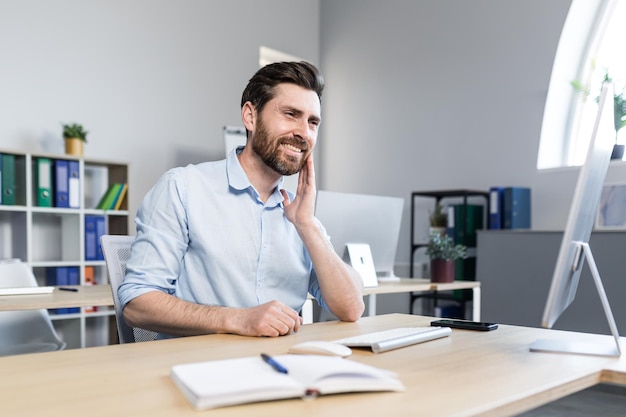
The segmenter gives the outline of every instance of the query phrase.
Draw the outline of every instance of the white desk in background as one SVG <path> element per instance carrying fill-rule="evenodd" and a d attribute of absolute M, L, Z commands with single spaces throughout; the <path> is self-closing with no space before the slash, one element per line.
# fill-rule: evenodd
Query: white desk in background
<path fill-rule="evenodd" d="M 37 309 L 62 308 L 97 306 L 113 306 L 113 301 L 110 285 L 95 285 L 91 286 L 87 285 L 83 286 L 77 285 L 65 285 L 62 287 L 75 289 L 78 291 L 63 291 L 56 288 L 51 293 L 41 294 L 8 295 L 4 296 L 0 296 L 0 311 L 32 310 Z"/>
<path fill-rule="evenodd" d="M 364 289 L 364 296 L 368 296 L 368 309 L 367 316 L 376 316 L 376 295 L 381 294 L 423 292 L 446 291 L 468 289 L 472 289 L 472 320 L 476 321 L 480 321 L 480 311 L 481 295 L 480 282 L 476 281 L 456 281 L 449 283 L 432 283 L 429 279 L 417 278 L 400 278 L 396 280 L 380 281 L 378 287 L 369 287 Z M 311 299 L 307 301 L 303 307 L 302 314 L 305 323 L 313 323 L 313 308 Z"/>
<path fill-rule="evenodd" d="M 22 295 L 0 296 L 0 311 L 39 309 L 94 306 L 112 306 L 113 302 L 110 285 L 97 285 L 93 286 L 64 286 L 76 288 L 76 292 L 56 290 L 49 294 Z M 431 283 L 429 279 L 411 278 L 403 278 L 393 281 L 381 281 L 377 287 L 365 288 L 364 295 L 368 297 L 369 305 L 367 315 L 376 316 L 376 295 L 383 294 L 442 291 L 465 289 L 471 289 L 473 294 L 473 303 L 472 320 L 480 322 L 480 303 L 481 299 L 480 282 L 476 281 L 455 281 L 451 283 Z M 309 298 L 303 307 L 302 314 L 305 323 L 313 323 L 313 311 L 312 302 Z"/>

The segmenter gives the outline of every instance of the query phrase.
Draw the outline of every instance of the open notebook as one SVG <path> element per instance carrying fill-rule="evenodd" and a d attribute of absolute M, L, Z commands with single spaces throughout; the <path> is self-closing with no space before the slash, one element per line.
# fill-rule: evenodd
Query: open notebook
<path fill-rule="evenodd" d="M 268 364 L 259 356 L 176 365 L 171 369 L 170 376 L 174 382 L 194 408 L 199 410 L 246 403 L 293 398 L 305 398 L 320 395 L 353 392 L 378 391 L 401 391 L 405 388 L 392 372 L 380 369 L 343 358 L 317 355 L 306 355 L 289 354 L 272 357 L 274 360 L 288 370 L 287 374 L 278 372 Z"/>

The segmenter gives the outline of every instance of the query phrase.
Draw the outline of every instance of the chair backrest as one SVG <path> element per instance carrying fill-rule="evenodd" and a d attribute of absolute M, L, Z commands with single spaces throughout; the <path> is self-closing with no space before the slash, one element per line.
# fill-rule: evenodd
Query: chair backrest
<path fill-rule="evenodd" d="M 33 310 L 7 311 L 0 312 L 0 356 L 61 350 L 66 347 L 66 343 L 60 339 L 53 326 L 47 309 Z M 0 288 L 25 287 L 34 287 L 38 286 L 36 279 L 31 269 L 25 264 L 16 259 L 9 261 L 0 261 Z"/>
<path fill-rule="evenodd" d="M 134 236 L 110 235 L 103 235 L 101 238 L 101 245 L 105 260 L 109 282 L 111 287 L 114 304 L 118 334 L 120 343 L 130 343 L 155 340 L 158 333 L 135 327 L 129 326 L 124 319 L 121 305 L 120 304 L 117 291 L 119 286 L 122 282 L 126 272 L 126 265 L 131 252 L 131 245 L 134 240 Z"/>

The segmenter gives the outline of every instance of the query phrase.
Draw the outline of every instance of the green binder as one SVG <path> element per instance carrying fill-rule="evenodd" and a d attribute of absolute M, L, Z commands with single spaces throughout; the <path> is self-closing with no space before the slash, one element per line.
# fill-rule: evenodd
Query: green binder
<path fill-rule="evenodd" d="M 15 155 L 9 154 L 1 154 L 1 178 L 0 183 L 2 196 L 0 201 L 4 205 L 16 205 L 15 189 L 16 185 L 15 176 Z"/>
<path fill-rule="evenodd" d="M 52 207 L 52 161 L 48 158 L 36 158 L 36 175 L 37 201 L 37 205 L 41 207 Z"/>

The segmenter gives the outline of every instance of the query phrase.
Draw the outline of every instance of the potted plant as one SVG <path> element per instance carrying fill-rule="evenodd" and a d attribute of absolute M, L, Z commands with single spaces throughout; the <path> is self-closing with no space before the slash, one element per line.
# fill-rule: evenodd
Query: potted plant
<path fill-rule="evenodd" d="M 615 143 L 611 157 L 611 159 L 616 159 L 620 160 L 623 158 L 625 145 L 617 143 L 618 135 L 619 130 L 625 126 L 626 126 L 626 100 L 624 96 L 624 90 L 620 91 L 615 88 L 613 97 L 614 103 L 614 127 L 616 132 Z M 578 79 L 571 82 L 572 87 L 578 92 L 581 93 L 584 98 L 588 97 L 590 93 L 590 88 L 582 83 Z M 613 83 L 613 79 L 606 70 L 602 79 L 603 84 L 605 82 Z M 595 101 L 598 102 L 600 96 L 596 96 Z"/>
<path fill-rule="evenodd" d="M 436 232 L 442 235 L 445 234 L 446 229 L 448 220 L 447 215 L 443 208 L 441 204 L 437 203 L 435 207 L 434 211 L 429 214 L 430 233 Z"/>
<path fill-rule="evenodd" d="M 426 249 L 426 253 L 430 258 L 431 282 L 450 282 L 454 281 L 454 266 L 456 260 L 465 258 L 467 254 L 467 247 L 459 244 L 455 244 L 454 240 L 449 236 L 434 232 L 430 236 Z"/>
<path fill-rule="evenodd" d="M 86 137 L 88 132 L 84 130 L 83 126 L 79 124 L 74 123 L 72 124 L 62 124 L 63 130 L 63 136 L 65 143 L 65 148 L 66 154 L 78 156 L 83 156 L 83 146 L 87 141 Z"/>
<path fill-rule="evenodd" d="M 626 101 L 624 97 L 624 93 L 622 92 L 618 94 L 614 94 L 614 121 L 616 133 L 616 143 L 614 146 L 613 152 L 610 159 L 617 159 L 621 160 L 623 158 L 625 145 L 617 143 L 618 133 L 620 129 L 626 126 Z"/>

